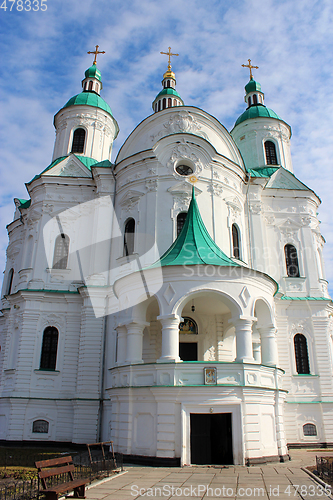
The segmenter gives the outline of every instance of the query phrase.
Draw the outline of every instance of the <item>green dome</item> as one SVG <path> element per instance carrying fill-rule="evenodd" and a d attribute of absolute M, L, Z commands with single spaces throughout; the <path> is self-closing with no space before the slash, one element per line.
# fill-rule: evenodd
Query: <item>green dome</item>
<path fill-rule="evenodd" d="M 112 112 L 109 106 L 98 94 L 91 92 L 83 92 L 74 96 L 65 104 L 64 108 L 74 105 L 87 105 L 100 108 L 108 113 L 112 116 Z"/>
<path fill-rule="evenodd" d="M 235 126 L 249 119 L 261 117 L 274 118 L 280 120 L 282 119 L 272 110 L 263 105 L 255 105 L 257 106 L 252 106 L 247 109 L 244 113 L 239 116 L 235 123 Z"/>
<path fill-rule="evenodd" d="M 156 96 L 155 100 L 162 96 L 167 95 L 172 95 L 177 97 L 182 100 L 179 94 L 175 89 L 171 88 L 165 88 Z"/>
<path fill-rule="evenodd" d="M 96 65 L 93 65 L 85 71 L 85 78 L 95 78 L 101 81 L 101 73 L 98 69 Z"/>
<path fill-rule="evenodd" d="M 255 81 L 256 80 L 251 79 L 245 87 L 246 94 L 247 93 L 258 91 L 261 92 L 261 85 L 260 83 Z"/>

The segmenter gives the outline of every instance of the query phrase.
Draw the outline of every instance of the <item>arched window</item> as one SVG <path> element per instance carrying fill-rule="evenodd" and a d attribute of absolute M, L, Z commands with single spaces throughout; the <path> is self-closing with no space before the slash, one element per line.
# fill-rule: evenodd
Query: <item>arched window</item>
<path fill-rule="evenodd" d="M 158 111 L 162 110 L 161 109 L 161 99 L 158 103 Z"/>
<path fill-rule="evenodd" d="M 249 96 L 248 101 L 248 106 L 251 106 L 251 96 Z"/>
<path fill-rule="evenodd" d="M 49 429 L 49 422 L 39 419 L 41 420 L 35 420 L 33 423 L 32 432 L 35 433 L 40 433 L 47 434 Z"/>
<path fill-rule="evenodd" d="M 172 99 L 170 98 L 168 98 L 168 107 L 172 107 Z"/>
<path fill-rule="evenodd" d="M 84 87 L 84 91 L 88 90 L 87 89 L 87 82 L 85 82 Z"/>
<path fill-rule="evenodd" d="M 178 237 L 185 223 L 186 218 L 187 216 L 187 212 L 182 212 L 178 214 L 177 219 L 177 237 Z"/>
<path fill-rule="evenodd" d="M 82 128 L 77 128 L 74 132 L 71 152 L 74 153 L 83 153 L 84 151 L 85 137 L 86 131 Z"/>
<path fill-rule="evenodd" d="M 135 227 L 135 223 L 134 219 L 130 219 L 126 222 L 125 226 L 124 237 L 124 253 L 123 251 L 124 256 L 132 255 L 134 252 L 134 243 Z"/>
<path fill-rule="evenodd" d="M 298 374 L 310 374 L 308 354 L 307 343 L 306 337 L 302 334 L 296 334 L 294 337 L 294 346 L 295 350 L 296 368 Z"/>
<path fill-rule="evenodd" d="M 177 106 L 177 101 L 178 100 L 174 99 L 174 106 Z"/>
<path fill-rule="evenodd" d="M 233 257 L 237 259 L 240 259 L 240 241 L 239 230 L 236 224 L 232 224 L 232 241 Z"/>
<path fill-rule="evenodd" d="M 270 141 L 265 141 L 265 146 L 266 164 L 269 165 L 277 165 L 278 163 L 277 159 L 276 148 L 274 142 Z"/>
<path fill-rule="evenodd" d="M 44 330 L 43 336 L 41 357 L 40 364 L 40 370 L 55 370 L 56 364 L 57 353 L 58 341 L 58 336 L 59 336 L 57 328 L 50 326 Z"/>
<path fill-rule="evenodd" d="M 69 248 L 69 237 L 62 233 L 57 236 L 55 243 L 53 262 L 53 269 L 65 269 L 67 268 Z"/>
<path fill-rule="evenodd" d="M 311 423 L 308 423 L 303 425 L 303 432 L 304 436 L 317 436 L 317 430 L 316 425 L 315 425 Z"/>
<path fill-rule="evenodd" d="M 10 295 L 11 293 L 12 286 L 14 274 L 14 270 L 15 269 L 11 268 L 8 274 L 7 283 L 7 290 L 5 294 L 6 295 Z"/>
<path fill-rule="evenodd" d="M 170 80 L 167 80 L 167 87 L 170 88 Z"/>
<path fill-rule="evenodd" d="M 296 248 L 292 245 L 290 244 L 286 244 L 284 248 L 285 254 L 286 263 L 287 275 L 289 277 L 300 277 L 298 260 Z"/>
<path fill-rule="evenodd" d="M 166 98 L 163 98 L 163 110 L 166 109 Z"/>
<path fill-rule="evenodd" d="M 89 82 L 89 86 L 88 90 L 91 91 L 92 91 L 93 87 L 93 82 L 91 81 Z"/>
<path fill-rule="evenodd" d="M 256 105 L 257 105 L 258 100 L 257 99 L 257 95 L 254 94 L 253 97 L 253 104 Z"/>

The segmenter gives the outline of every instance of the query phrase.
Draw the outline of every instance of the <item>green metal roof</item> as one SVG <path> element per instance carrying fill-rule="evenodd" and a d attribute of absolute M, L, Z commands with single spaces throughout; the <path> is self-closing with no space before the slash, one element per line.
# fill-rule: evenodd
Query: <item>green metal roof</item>
<path fill-rule="evenodd" d="M 86 92 L 84 91 L 79 94 L 74 96 L 65 104 L 63 108 L 65 108 L 74 105 L 87 105 L 100 108 L 108 113 L 112 116 L 112 112 L 110 106 L 97 94 L 93 92 Z"/>
<path fill-rule="evenodd" d="M 331 301 L 331 299 L 322 297 L 309 297 L 311 296 L 303 297 L 297 297 L 283 296 L 279 298 L 282 300 L 291 300 L 308 301 L 306 300 L 315 301 Z"/>
<path fill-rule="evenodd" d="M 246 120 L 254 118 L 263 117 L 274 118 L 280 120 L 282 119 L 272 110 L 263 105 L 257 105 L 255 106 L 251 106 L 243 113 L 239 117 L 236 121 L 234 126 L 236 126 Z"/>
<path fill-rule="evenodd" d="M 186 265 L 191 265 L 202 264 L 220 266 L 233 266 L 242 267 L 225 255 L 215 243 L 209 234 L 202 220 L 195 197 L 194 186 L 192 192 L 192 198 L 184 225 L 178 237 L 172 245 L 152 267 L 163 266 Z"/>
<path fill-rule="evenodd" d="M 95 78 L 101 81 L 101 73 L 98 69 L 96 65 L 93 65 L 85 71 L 85 77 L 88 78 Z"/>
<path fill-rule="evenodd" d="M 30 182 L 31 182 L 36 179 L 38 179 L 41 175 L 45 173 L 51 169 L 56 165 L 71 155 L 75 156 L 80 162 L 84 164 L 89 171 L 91 171 L 91 167 L 96 164 L 97 165 L 96 159 L 88 157 L 78 155 L 71 153 L 68 155 L 60 157 L 55 160 L 39 174 L 35 176 L 34 177 Z M 104 163 L 109 160 L 105 160 L 104 162 L 100 162 L 100 163 Z M 101 166 L 108 166 L 106 165 L 98 165 Z"/>
<path fill-rule="evenodd" d="M 183 101 L 179 94 L 175 89 L 171 88 L 164 88 L 156 97 L 154 101 L 154 102 L 159 98 L 163 96 L 175 96 L 179 98 L 182 102 L 183 104 Z"/>
<path fill-rule="evenodd" d="M 246 170 L 250 173 L 251 177 L 271 177 L 271 175 L 281 168 L 278 166 L 276 167 L 261 167 L 257 169 L 248 169 Z"/>
<path fill-rule="evenodd" d="M 31 203 L 31 199 L 28 200 L 15 198 L 20 202 L 20 204 L 18 208 L 22 209 L 20 208 L 26 209 L 30 207 Z"/>
<path fill-rule="evenodd" d="M 246 94 L 252 92 L 257 91 L 261 92 L 261 84 L 253 79 L 251 79 L 245 87 Z"/>
<path fill-rule="evenodd" d="M 106 167 L 108 168 L 112 166 L 113 164 L 108 160 L 103 160 L 103 161 L 96 163 L 95 163 L 91 166 L 98 167 Z"/>

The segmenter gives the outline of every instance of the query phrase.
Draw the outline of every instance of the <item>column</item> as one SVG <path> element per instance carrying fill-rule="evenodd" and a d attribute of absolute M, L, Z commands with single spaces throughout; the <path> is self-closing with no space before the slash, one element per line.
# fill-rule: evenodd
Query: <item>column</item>
<path fill-rule="evenodd" d="M 124 364 L 126 359 L 127 341 L 127 329 L 125 325 L 120 325 L 116 327 L 117 335 L 117 356 L 116 363 L 117 365 Z"/>
<path fill-rule="evenodd" d="M 236 342 L 236 361 L 241 363 L 246 362 L 253 362 L 252 337 L 252 325 L 255 318 L 238 317 L 238 318 L 229 320 L 229 322 L 233 324 L 235 328 Z"/>
<path fill-rule="evenodd" d="M 126 363 L 134 364 L 137 363 L 143 363 L 142 356 L 143 330 L 146 325 L 147 327 L 149 323 L 142 322 L 138 323 L 134 321 L 126 325 L 127 330 Z"/>
<path fill-rule="evenodd" d="M 257 327 L 261 337 L 261 364 L 272 366 L 277 366 L 277 352 L 276 329 L 274 325 L 270 325 L 263 327 Z"/>
<path fill-rule="evenodd" d="M 168 316 L 160 316 L 156 318 L 161 322 L 162 326 L 162 354 L 158 361 L 159 362 L 180 362 L 179 351 L 179 325 L 180 321 L 179 317 L 174 315 Z"/>
<path fill-rule="evenodd" d="M 254 326 L 252 329 L 252 341 L 253 351 L 253 355 L 255 362 L 260 364 L 261 362 L 261 346 L 260 335 L 256 328 Z"/>

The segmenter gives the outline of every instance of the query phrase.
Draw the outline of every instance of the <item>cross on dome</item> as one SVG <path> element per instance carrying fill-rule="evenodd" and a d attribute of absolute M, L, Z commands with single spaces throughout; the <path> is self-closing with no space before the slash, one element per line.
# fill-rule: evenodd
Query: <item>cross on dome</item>
<path fill-rule="evenodd" d="M 171 51 L 171 47 L 168 47 L 168 52 L 159 52 L 162 54 L 167 55 L 169 59 L 168 60 L 168 69 L 170 72 L 171 68 L 171 56 L 179 56 L 179 54 L 173 53 Z"/>
<path fill-rule="evenodd" d="M 95 59 L 94 57 L 93 65 L 96 65 L 97 63 L 97 55 L 100 54 L 105 54 L 105 51 L 98 51 L 99 45 L 96 45 L 95 51 L 88 51 L 87 54 L 95 54 Z"/>
<path fill-rule="evenodd" d="M 242 67 L 246 67 L 250 69 L 250 80 L 254 79 L 253 78 L 252 69 L 260 69 L 258 68 L 260 67 L 251 65 L 251 59 L 248 59 L 248 63 L 249 63 L 248 65 L 242 64 Z"/>

